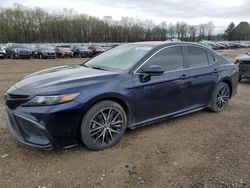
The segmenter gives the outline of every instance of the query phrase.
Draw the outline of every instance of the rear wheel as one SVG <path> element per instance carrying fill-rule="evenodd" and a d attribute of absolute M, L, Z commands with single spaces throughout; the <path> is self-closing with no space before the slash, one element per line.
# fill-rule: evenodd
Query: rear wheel
<path fill-rule="evenodd" d="M 126 114 L 124 110 L 118 103 L 111 101 L 101 101 L 90 108 L 84 117 L 82 122 L 81 129 L 81 137 L 83 142 L 89 149 L 94 150 L 102 150 L 110 147 L 118 143 L 121 139 L 126 129 L 127 123 L 127 118 Z"/>
<path fill-rule="evenodd" d="M 225 109 L 228 104 L 230 96 L 230 89 L 227 83 L 221 82 L 216 88 L 211 101 L 211 107 L 210 109 L 215 112 L 221 112 Z"/>

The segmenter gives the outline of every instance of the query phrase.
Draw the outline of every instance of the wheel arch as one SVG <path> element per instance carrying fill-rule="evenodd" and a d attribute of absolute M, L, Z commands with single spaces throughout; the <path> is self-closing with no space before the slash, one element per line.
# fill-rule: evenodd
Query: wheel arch
<path fill-rule="evenodd" d="M 107 100 L 113 101 L 117 103 L 122 106 L 122 107 L 125 111 L 127 115 L 128 124 L 128 128 L 130 124 L 131 125 L 134 120 L 134 118 L 132 114 L 135 114 L 132 112 L 134 112 L 132 104 L 128 98 L 120 94 L 114 93 L 110 93 L 108 94 L 104 94 L 100 96 L 95 97 L 90 100 L 86 103 L 85 113 L 94 105 L 98 103 L 99 102 Z"/>

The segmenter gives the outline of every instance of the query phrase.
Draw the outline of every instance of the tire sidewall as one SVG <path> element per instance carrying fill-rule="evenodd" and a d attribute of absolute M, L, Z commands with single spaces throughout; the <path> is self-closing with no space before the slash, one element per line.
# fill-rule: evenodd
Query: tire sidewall
<path fill-rule="evenodd" d="M 97 103 L 90 108 L 87 112 L 83 118 L 81 125 L 81 129 L 80 134 L 81 132 L 81 138 L 84 145 L 90 149 L 96 151 L 105 149 L 111 147 L 119 142 L 122 138 L 126 130 L 127 124 L 127 117 L 126 113 L 122 107 L 117 103 L 113 101 L 111 101 L 105 100 L 107 101 L 102 101 Z M 97 112 L 105 108 L 107 108 L 110 107 L 115 108 L 115 109 L 120 111 L 122 116 L 123 116 L 124 122 L 125 122 L 123 126 L 120 134 L 115 141 L 111 143 L 104 146 L 98 145 L 93 143 L 89 133 L 89 129 L 90 123 L 92 119 Z"/>

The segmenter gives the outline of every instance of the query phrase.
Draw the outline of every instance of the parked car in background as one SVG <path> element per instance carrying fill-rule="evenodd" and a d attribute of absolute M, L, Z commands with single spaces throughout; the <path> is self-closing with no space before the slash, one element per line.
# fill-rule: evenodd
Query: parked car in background
<path fill-rule="evenodd" d="M 73 53 L 70 48 L 61 47 L 57 47 L 53 50 L 55 50 L 56 56 L 58 58 L 64 58 L 68 57 L 72 58 L 74 56 Z"/>
<path fill-rule="evenodd" d="M 104 50 L 106 49 L 101 48 L 103 47 L 93 45 L 87 48 L 92 51 L 93 56 L 98 55 L 106 51 Z"/>
<path fill-rule="evenodd" d="M 72 49 L 72 50 L 74 57 L 83 57 L 81 58 L 86 57 L 92 57 L 93 55 L 92 51 L 87 48 L 88 47 L 82 46 L 74 46 Z"/>
<path fill-rule="evenodd" d="M 0 46 L 0 57 L 1 59 L 5 59 L 6 57 L 6 47 L 4 46 Z"/>
<path fill-rule="evenodd" d="M 22 44 L 8 43 L 6 46 L 6 55 L 8 58 L 15 59 L 31 59 L 33 55 L 33 53 L 31 49 L 26 46 Z"/>
<path fill-rule="evenodd" d="M 117 144 L 122 138 L 127 128 L 133 129 L 142 126 L 208 108 L 215 112 L 221 112 L 227 107 L 229 100 L 237 93 L 238 75 L 238 67 L 210 49 L 199 45 L 188 43 L 144 42 L 121 45 L 106 52 L 80 65 L 71 65 L 52 68 L 35 73 L 24 78 L 8 89 L 5 99 L 8 127 L 16 139 L 23 144 L 40 148 L 48 149 L 73 146 L 82 142 L 89 148 L 93 150 L 101 150 Z"/>
<path fill-rule="evenodd" d="M 250 79 L 250 52 L 248 52 L 248 53 L 240 55 L 241 56 L 236 57 L 235 65 L 236 64 L 238 65 L 240 74 L 239 75 L 239 81 L 241 81 L 243 79 Z"/>
<path fill-rule="evenodd" d="M 52 58 L 56 58 L 56 54 L 54 48 L 55 47 L 43 46 L 43 47 L 41 46 L 39 47 L 35 47 L 33 51 L 33 57 L 36 58 L 43 59 Z"/>

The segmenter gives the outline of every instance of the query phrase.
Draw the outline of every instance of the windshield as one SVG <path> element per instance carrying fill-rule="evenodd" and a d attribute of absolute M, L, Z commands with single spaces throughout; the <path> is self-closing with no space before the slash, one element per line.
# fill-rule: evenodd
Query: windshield
<path fill-rule="evenodd" d="M 71 51 L 71 49 L 69 48 L 57 48 L 61 51 Z"/>
<path fill-rule="evenodd" d="M 55 49 L 52 47 L 41 47 L 38 49 L 43 50 L 49 50 L 53 51 Z"/>
<path fill-rule="evenodd" d="M 154 47 L 152 45 L 126 44 L 112 49 L 90 60 L 87 63 L 83 64 L 88 67 L 97 68 L 108 70 L 119 70 L 124 71 L 129 69 L 137 63 L 144 56 Z"/>
<path fill-rule="evenodd" d="M 12 47 L 15 48 L 28 48 L 25 46 L 17 44 L 13 44 Z"/>
<path fill-rule="evenodd" d="M 85 47 L 78 47 L 79 50 L 89 50 Z"/>

